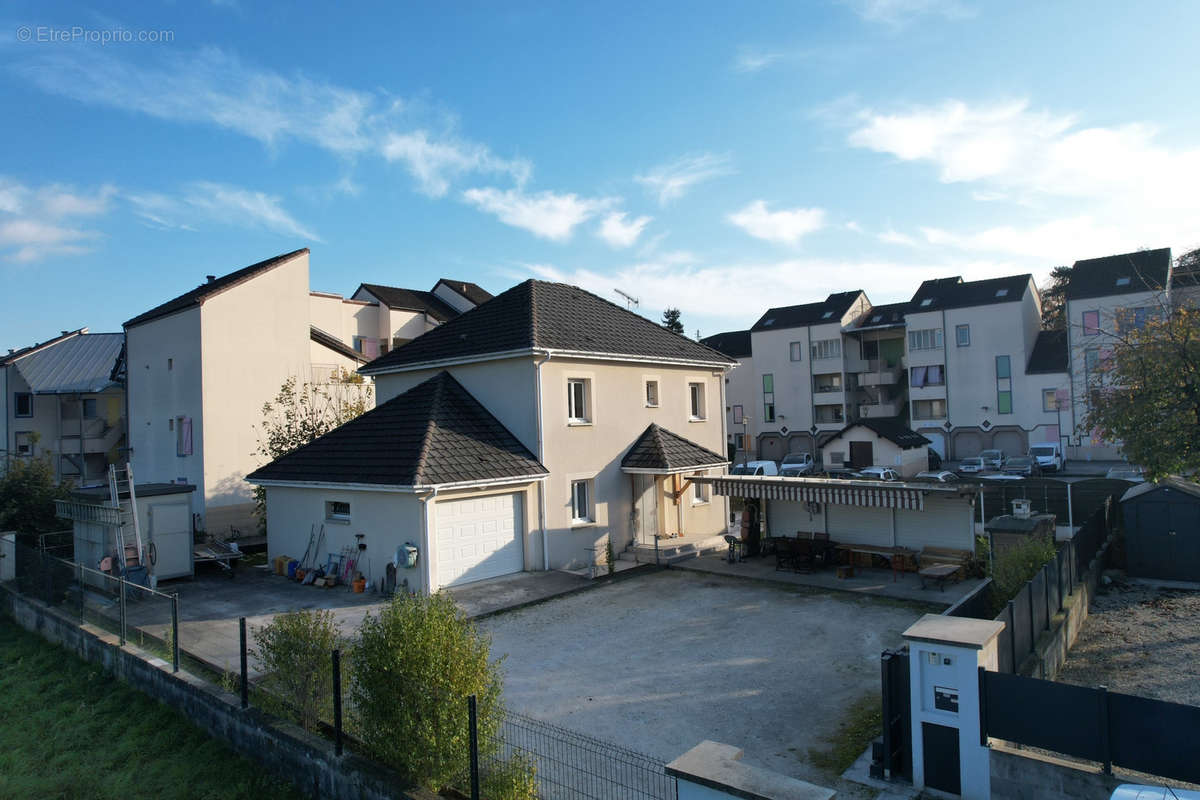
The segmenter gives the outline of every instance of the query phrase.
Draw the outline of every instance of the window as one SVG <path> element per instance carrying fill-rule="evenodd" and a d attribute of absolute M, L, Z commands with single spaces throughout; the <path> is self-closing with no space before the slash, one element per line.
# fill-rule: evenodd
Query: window
<path fill-rule="evenodd" d="M 176 417 L 176 429 L 177 457 L 188 456 L 193 455 L 192 430 L 192 421 L 190 417 L 182 416 Z"/>
<path fill-rule="evenodd" d="M 742 405 L 734 405 L 732 408 L 732 420 L 733 424 L 738 425 L 744 424 L 745 419 L 744 416 L 744 410 Z"/>
<path fill-rule="evenodd" d="M 1009 414 L 1013 413 L 1012 403 L 1011 359 L 1009 355 L 996 356 L 997 399 L 997 414 Z"/>
<path fill-rule="evenodd" d="M 956 345 L 959 347 L 966 347 L 970 345 L 970 332 L 969 325 L 965 324 L 956 326 Z"/>
<path fill-rule="evenodd" d="M 945 373 L 943 365 L 931 365 L 923 367 L 912 367 L 911 372 L 910 385 L 915 388 L 919 388 L 927 386 L 943 386 L 945 382 Z"/>
<path fill-rule="evenodd" d="M 1008 288 L 1001 288 L 996 291 L 995 296 L 997 298 L 1007 297 L 1008 292 Z"/>
<path fill-rule="evenodd" d="M 1117 312 L 1117 321 L 1118 331 L 1122 333 L 1134 330 L 1142 330 L 1148 322 L 1160 320 L 1158 309 L 1151 307 L 1124 308 Z"/>
<path fill-rule="evenodd" d="M 1098 335 L 1100 331 L 1099 326 L 1099 311 L 1083 311 L 1082 320 L 1084 335 L 1089 336 Z"/>
<path fill-rule="evenodd" d="M 1125 287 L 1129 286 L 1131 282 L 1131 278 L 1127 276 L 1123 276 L 1116 279 L 1115 283 L 1116 287 Z"/>
<path fill-rule="evenodd" d="M 1057 393 L 1055 389 L 1042 389 L 1043 412 L 1054 412 L 1058 410 Z"/>
<path fill-rule="evenodd" d="M 840 339 L 830 339 L 817 341 L 812 343 L 812 359 L 835 358 L 840 358 L 841 354 L 841 343 Z"/>
<path fill-rule="evenodd" d="M 327 521 L 342 524 L 348 524 L 351 520 L 351 511 L 349 502 L 333 501 L 325 501 L 325 517 Z"/>
<path fill-rule="evenodd" d="M 97 400 L 94 398 L 86 398 L 82 400 L 83 419 L 95 419 L 98 415 L 98 411 Z"/>
<path fill-rule="evenodd" d="M 941 399 L 933 399 L 931 400 L 919 400 L 914 402 L 913 407 L 913 418 L 919 420 L 945 419 L 946 415 L 946 410 L 945 400 Z"/>
<path fill-rule="evenodd" d="M 168 371 L 174 370 L 173 369 L 173 358 L 168 358 L 167 361 L 167 367 Z"/>
<path fill-rule="evenodd" d="M 14 394 L 14 417 L 33 417 L 32 393 L 19 392 Z"/>
<path fill-rule="evenodd" d="M 659 384 L 657 380 L 648 380 L 645 384 L 645 403 L 646 407 L 658 407 L 659 403 Z"/>
<path fill-rule="evenodd" d="M 1094 376 L 1098 374 L 1100 363 L 1100 353 L 1099 348 L 1093 347 L 1085 349 L 1085 369 L 1086 377 L 1089 381 Z"/>
<path fill-rule="evenodd" d="M 590 386 L 590 379 L 568 379 L 568 422 L 576 424 L 590 423 L 591 419 Z"/>
<path fill-rule="evenodd" d="M 710 498 L 710 487 L 706 484 L 696 483 L 692 483 L 693 489 L 693 505 L 709 503 Z M 697 473 L 696 477 L 702 477 L 704 473 Z"/>
<path fill-rule="evenodd" d="M 736 449 L 741 450 L 746 450 L 746 435 L 741 433 L 737 433 L 733 435 Z"/>
<path fill-rule="evenodd" d="M 832 374 L 815 375 L 813 379 L 814 383 L 814 393 L 820 393 L 837 392 L 842 390 L 841 373 L 830 373 Z"/>
<path fill-rule="evenodd" d="M 689 407 L 690 419 L 694 421 L 702 420 L 706 419 L 705 391 L 705 386 L 703 383 L 693 382 L 688 384 L 689 390 Z"/>
<path fill-rule="evenodd" d="M 879 359 L 879 340 L 868 340 L 861 343 L 861 352 L 863 360 L 871 361 Z"/>
<path fill-rule="evenodd" d="M 581 523 L 593 521 L 591 502 L 591 480 L 577 480 L 572 482 L 571 489 L 572 522 Z"/>
<path fill-rule="evenodd" d="M 925 298 L 919 303 L 920 307 L 926 307 L 930 306 L 933 301 L 933 298 Z"/>
<path fill-rule="evenodd" d="M 790 352 L 790 360 L 794 362 L 798 362 L 802 360 L 803 342 L 791 342 L 789 346 Z"/>
<path fill-rule="evenodd" d="M 913 351 L 939 349 L 943 348 L 943 332 L 941 328 L 929 329 L 914 330 L 909 332 L 909 350 Z"/>
<path fill-rule="evenodd" d="M 33 436 L 32 432 L 26 431 L 16 431 L 15 436 L 16 451 L 18 455 L 31 455 L 33 450 Z"/>
<path fill-rule="evenodd" d="M 833 311 L 825 311 L 822 315 L 821 319 L 828 319 L 832 317 L 833 313 Z"/>
<path fill-rule="evenodd" d="M 763 385 L 763 403 L 764 407 L 763 422 L 772 424 L 775 420 L 775 409 L 773 385 L 773 374 L 764 374 L 762 379 Z"/>

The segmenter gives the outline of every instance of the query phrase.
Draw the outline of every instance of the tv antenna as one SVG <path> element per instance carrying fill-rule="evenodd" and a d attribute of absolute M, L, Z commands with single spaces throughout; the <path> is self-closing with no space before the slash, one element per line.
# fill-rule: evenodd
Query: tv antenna
<path fill-rule="evenodd" d="M 640 299 L 625 292 L 618 288 L 613 290 L 626 300 L 627 309 L 631 310 L 640 306 Z"/>

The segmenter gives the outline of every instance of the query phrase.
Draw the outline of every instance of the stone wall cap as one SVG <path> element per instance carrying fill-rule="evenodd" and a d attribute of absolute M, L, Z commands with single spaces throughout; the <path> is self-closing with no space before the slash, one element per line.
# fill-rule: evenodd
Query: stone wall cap
<path fill-rule="evenodd" d="M 927 614 L 902 633 L 905 639 L 977 649 L 982 649 L 998 636 L 1004 627 L 1004 623 L 994 620 L 984 620 L 931 614 Z"/>
<path fill-rule="evenodd" d="M 836 795 L 833 790 L 740 762 L 743 751 L 736 747 L 706 740 L 666 765 L 666 772 L 680 780 L 702 785 L 745 800 L 830 800 Z"/>

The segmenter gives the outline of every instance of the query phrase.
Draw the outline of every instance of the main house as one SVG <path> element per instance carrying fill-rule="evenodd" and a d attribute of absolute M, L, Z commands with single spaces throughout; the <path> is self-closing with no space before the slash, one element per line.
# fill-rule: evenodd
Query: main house
<path fill-rule="evenodd" d="M 326 529 L 319 559 L 360 542 L 366 545 L 363 573 L 378 581 L 399 563 L 398 585 L 422 592 L 517 571 L 589 567 L 636 543 L 680 535 L 714 536 L 726 530 L 727 504 L 691 477 L 719 474 L 727 466 L 724 379 L 734 360 L 576 287 L 530 279 L 368 364 L 361 372 L 376 379 L 378 408 L 312 443 L 251 473 L 247 480 L 266 488 L 269 554 L 302 557 L 315 530 Z M 405 545 L 418 550 L 414 567 L 406 568 Z"/>
<path fill-rule="evenodd" d="M 429 292 L 370 285 L 375 294 L 368 297 L 366 284 L 351 298 L 310 290 L 308 249 L 301 249 L 253 264 L 223 276 L 209 275 L 201 285 L 125 322 L 130 456 L 138 481 L 184 483 L 196 486 L 196 527 L 219 533 L 235 527 L 247 532 L 255 528 L 253 494 L 243 478 L 264 460 L 256 454 L 262 429 L 262 408 L 289 378 L 322 385 L 354 371 L 392 346 L 413 339 L 490 296 L 473 284 L 442 280 Z"/>

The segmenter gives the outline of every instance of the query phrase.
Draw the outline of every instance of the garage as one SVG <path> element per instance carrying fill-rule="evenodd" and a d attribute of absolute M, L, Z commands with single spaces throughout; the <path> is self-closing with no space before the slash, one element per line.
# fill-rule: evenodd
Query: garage
<path fill-rule="evenodd" d="M 971 430 L 969 431 L 956 431 L 953 437 L 954 451 L 953 458 L 960 459 L 977 456 L 983 451 L 982 437 L 980 433 L 976 431 Z"/>
<path fill-rule="evenodd" d="M 438 586 L 459 585 L 522 571 L 524 566 L 521 533 L 524 527 L 522 496 L 517 493 L 512 493 L 439 502 L 436 507 L 436 535 L 438 562 Z"/>
<path fill-rule="evenodd" d="M 994 430 L 992 448 L 1004 451 L 1006 457 L 1023 455 L 1028 452 L 1026 436 L 1023 431 L 1015 430 Z"/>

